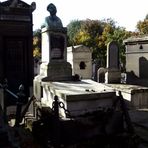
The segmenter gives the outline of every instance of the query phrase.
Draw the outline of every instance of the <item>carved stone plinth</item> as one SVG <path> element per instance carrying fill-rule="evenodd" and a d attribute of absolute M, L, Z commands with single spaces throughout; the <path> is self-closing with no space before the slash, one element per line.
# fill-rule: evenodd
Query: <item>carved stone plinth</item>
<path fill-rule="evenodd" d="M 41 75 L 45 75 L 46 77 L 41 80 L 44 81 L 62 81 L 71 80 L 72 78 L 72 71 L 71 64 L 65 61 L 53 61 L 49 63 L 47 64 L 49 65 L 47 65 L 43 63 L 41 66 Z"/>
<path fill-rule="evenodd" d="M 119 70 L 113 69 L 108 69 L 106 73 L 105 74 L 105 83 L 120 83 L 121 81 L 121 72 Z"/>

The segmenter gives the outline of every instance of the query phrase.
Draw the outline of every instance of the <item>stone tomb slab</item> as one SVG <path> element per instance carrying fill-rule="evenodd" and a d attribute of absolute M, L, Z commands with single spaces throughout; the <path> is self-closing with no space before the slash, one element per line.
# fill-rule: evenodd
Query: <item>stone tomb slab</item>
<path fill-rule="evenodd" d="M 55 95 L 57 95 L 60 101 L 64 103 L 66 109 L 67 109 L 70 111 L 71 115 L 75 115 L 75 116 L 86 113 L 87 112 L 95 111 L 96 110 L 100 108 L 98 107 L 111 107 L 113 101 L 116 96 L 116 91 L 115 93 L 114 89 L 108 87 L 102 84 L 100 84 L 91 80 L 83 80 L 81 81 L 71 81 L 51 82 L 42 82 L 43 92 L 43 97 L 41 100 L 42 106 L 48 106 L 52 108 L 53 99 Z M 63 109 L 60 109 L 60 112 L 63 117 L 65 117 L 65 113 L 64 113 Z"/>
<path fill-rule="evenodd" d="M 105 85 L 109 87 L 110 87 L 118 92 L 118 91 L 122 91 L 121 92 L 127 104 L 130 109 L 141 109 L 148 108 L 148 87 L 145 87 L 137 85 L 123 84 L 103 84 Z"/>

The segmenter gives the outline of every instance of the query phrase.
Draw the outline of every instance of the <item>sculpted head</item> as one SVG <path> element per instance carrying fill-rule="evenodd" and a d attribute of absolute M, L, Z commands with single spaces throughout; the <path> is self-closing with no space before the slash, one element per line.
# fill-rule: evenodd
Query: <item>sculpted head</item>
<path fill-rule="evenodd" d="M 52 3 L 50 3 L 47 7 L 47 11 L 49 11 L 51 15 L 56 15 L 57 10 L 55 5 Z"/>
<path fill-rule="evenodd" d="M 47 10 L 50 14 L 50 16 L 45 17 L 45 21 L 44 24 L 42 24 L 41 28 L 45 28 L 43 27 L 50 28 L 62 28 L 63 27 L 61 19 L 57 16 L 56 15 L 57 11 L 56 6 L 52 3 L 51 3 L 47 6 Z"/>

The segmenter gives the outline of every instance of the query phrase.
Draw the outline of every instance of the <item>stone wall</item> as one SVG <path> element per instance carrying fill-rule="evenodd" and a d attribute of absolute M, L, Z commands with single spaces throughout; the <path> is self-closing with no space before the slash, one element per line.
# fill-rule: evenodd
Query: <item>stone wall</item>
<path fill-rule="evenodd" d="M 135 48 L 137 48 L 136 44 L 134 49 L 133 47 L 133 52 L 131 51 L 132 52 L 128 52 L 130 51 L 126 52 L 126 71 L 128 72 L 132 71 L 136 74 L 135 75 L 139 77 L 140 76 L 139 71 L 139 67 L 140 69 L 139 65 L 140 67 L 139 62 L 139 58 L 144 57 L 148 60 L 148 50 L 147 52 L 141 51 L 137 52 L 134 50 L 138 50 Z M 127 48 L 130 50 L 132 50 L 130 48 L 132 47 Z M 148 49 L 148 44 L 146 48 Z"/>

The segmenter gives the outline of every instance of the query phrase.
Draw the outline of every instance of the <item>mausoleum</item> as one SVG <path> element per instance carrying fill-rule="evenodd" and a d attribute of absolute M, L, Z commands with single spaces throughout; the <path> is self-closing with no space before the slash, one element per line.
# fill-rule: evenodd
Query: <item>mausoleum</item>
<path fill-rule="evenodd" d="M 74 75 L 76 74 L 80 75 L 82 79 L 91 79 L 92 77 L 92 53 L 91 49 L 83 45 L 78 45 L 76 46 L 72 46 L 67 48 L 67 60 L 72 66 L 72 74 Z"/>
<path fill-rule="evenodd" d="M 148 69 L 148 36 L 143 36 L 145 37 L 141 37 L 129 38 L 125 40 L 124 41 L 126 48 L 126 71 L 129 72 L 133 71 L 136 76 L 140 78 L 148 78 L 148 71 L 145 69 Z"/>
<path fill-rule="evenodd" d="M 30 3 L 32 4 L 30 5 L 22 1 L 10 0 L 6 0 L 8 1 L 0 2 L 0 82 L 1 84 L 4 79 L 7 79 L 8 83 L 8 89 L 10 89 L 13 93 L 17 93 L 20 85 L 23 84 L 25 89 L 26 98 L 26 102 L 28 101 L 27 98 L 32 94 L 33 76 L 33 62 L 32 41 L 32 35 L 33 29 L 32 14 L 36 7 L 36 6 L 35 2 Z M 16 100 L 11 99 L 11 97 L 7 98 L 9 99 L 5 99 L 5 103 L 8 105 L 17 103 L 16 102 Z M 0 94 L 1 98 L 4 98 L 1 96 Z"/>

